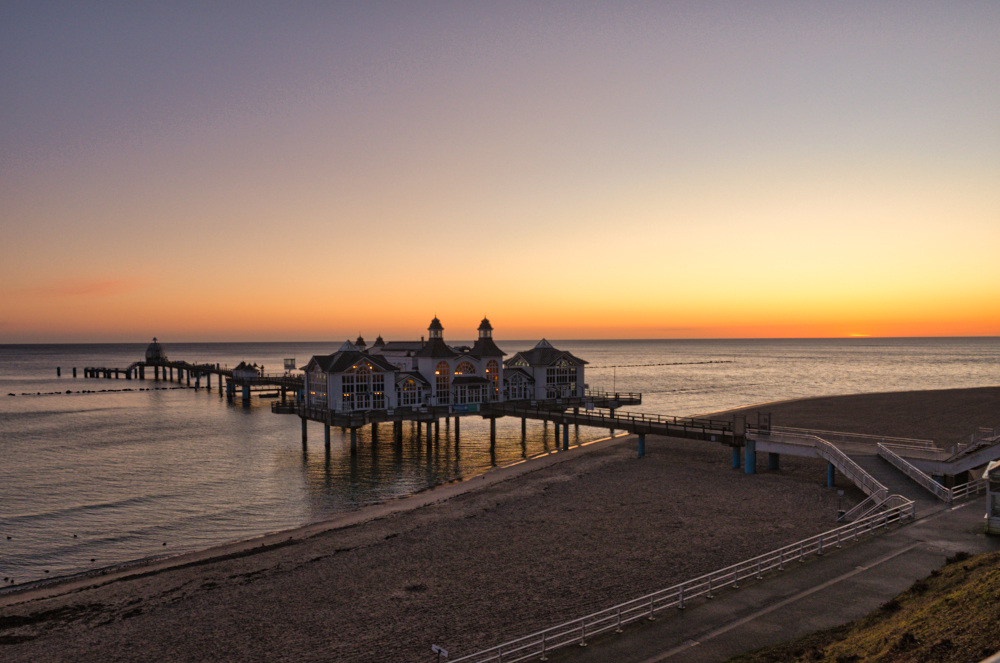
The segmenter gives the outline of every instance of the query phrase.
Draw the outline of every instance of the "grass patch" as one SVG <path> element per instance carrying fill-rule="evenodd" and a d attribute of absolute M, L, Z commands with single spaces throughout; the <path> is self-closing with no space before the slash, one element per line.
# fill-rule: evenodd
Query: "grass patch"
<path fill-rule="evenodd" d="M 799 661 L 838 663 L 898 663 L 907 662 L 977 663 L 1000 650 L 1000 555 L 1000 551 L 974 556 L 961 552 L 949 558 L 944 567 L 917 581 L 907 590 L 863 618 L 842 626 L 812 634 L 780 645 L 756 650 L 732 659 L 730 663 L 767 663 Z"/>

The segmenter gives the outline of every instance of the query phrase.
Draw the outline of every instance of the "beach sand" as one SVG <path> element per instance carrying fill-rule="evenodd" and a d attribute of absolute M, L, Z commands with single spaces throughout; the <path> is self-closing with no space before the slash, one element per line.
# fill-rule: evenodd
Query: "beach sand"
<path fill-rule="evenodd" d="M 7 661 L 279 660 L 430 661 L 430 644 L 441 644 L 455 657 L 682 581 L 833 527 L 837 491 L 825 487 L 825 462 L 783 457 L 781 471 L 771 472 L 760 462 L 756 476 L 732 470 L 730 449 L 717 444 L 648 436 L 646 458 L 637 459 L 634 438 L 627 437 L 548 456 L 322 524 L 186 556 L 122 574 L 83 579 L 0 598 L 0 657 Z M 888 434 L 945 439 L 960 425 L 959 438 L 1000 415 L 1000 388 L 810 399 L 767 406 L 779 424 L 850 430 Z M 838 478 L 850 504 L 863 495 Z M 924 421 L 917 436 L 912 427 L 917 420 Z"/>

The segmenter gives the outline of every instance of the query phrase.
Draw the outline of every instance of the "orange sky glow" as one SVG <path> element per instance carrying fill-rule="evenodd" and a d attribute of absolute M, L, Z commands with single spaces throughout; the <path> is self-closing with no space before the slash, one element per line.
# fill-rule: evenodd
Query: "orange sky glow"
<path fill-rule="evenodd" d="M 28 7 L 11 9 L 0 34 L 10 51 L 0 97 L 0 343 L 288 340 L 340 340 L 358 335 L 417 339 L 437 313 L 452 340 L 469 339 L 485 314 L 501 339 L 1000 336 L 1000 166 L 999 5 L 820 6 L 676 7 L 608 3 L 587 14 L 534 5 L 396 8 L 299 7 L 288 13 L 260 9 L 229 30 L 225 12 L 136 8 L 111 17 L 84 6 L 52 21 Z"/>

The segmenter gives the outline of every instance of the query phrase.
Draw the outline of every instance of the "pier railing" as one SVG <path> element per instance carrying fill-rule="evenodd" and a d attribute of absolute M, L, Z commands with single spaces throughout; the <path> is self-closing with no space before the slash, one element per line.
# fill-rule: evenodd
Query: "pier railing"
<path fill-rule="evenodd" d="M 951 488 L 942 485 L 936 481 L 932 477 L 915 466 L 881 443 L 878 447 L 878 455 L 887 461 L 917 483 L 932 493 L 941 500 L 947 503 L 986 491 L 988 482 L 984 479 L 976 480 Z"/>
<path fill-rule="evenodd" d="M 808 538 L 747 560 L 614 606 L 568 621 L 466 656 L 454 659 L 453 663 L 513 663 L 530 660 L 544 660 L 546 653 L 570 645 L 585 645 L 590 638 L 606 632 L 621 632 L 624 625 L 640 620 L 652 619 L 665 609 L 684 609 L 688 601 L 701 596 L 708 598 L 724 588 L 738 588 L 740 583 L 747 580 L 762 580 L 766 574 L 783 571 L 786 565 L 804 561 L 810 556 L 821 556 L 840 548 L 844 543 L 915 517 L 914 503 L 900 496 L 892 496 L 892 507 L 851 523 Z"/>
<path fill-rule="evenodd" d="M 772 430 L 781 432 L 809 434 L 821 437 L 828 440 L 839 440 L 842 444 L 851 441 L 860 441 L 870 443 L 879 443 L 906 448 L 926 449 L 937 451 L 941 451 L 932 440 L 850 433 L 841 431 L 831 431 L 780 426 L 774 426 Z"/>
<path fill-rule="evenodd" d="M 826 440 L 815 435 L 803 433 L 772 432 L 765 438 L 761 437 L 758 431 L 748 431 L 748 435 L 753 435 L 757 440 L 776 442 L 801 446 L 810 446 L 814 448 L 818 456 L 833 464 L 835 468 L 847 477 L 868 495 L 873 495 L 881 491 L 886 496 L 888 492 L 886 487 L 880 483 L 853 460 L 837 447 Z"/>

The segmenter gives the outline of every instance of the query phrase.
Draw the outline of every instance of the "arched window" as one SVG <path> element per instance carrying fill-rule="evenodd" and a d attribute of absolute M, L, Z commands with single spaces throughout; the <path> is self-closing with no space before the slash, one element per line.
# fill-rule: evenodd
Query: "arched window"
<path fill-rule="evenodd" d="M 455 375 L 475 375 L 476 373 L 475 367 L 469 362 L 461 362 L 457 367 L 455 371 Z"/>
<path fill-rule="evenodd" d="M 487 364 L 486 368 L 487 378 L 490 382 L 490 386 L 489 401 L 495 401 L 499 400 L 500 386 L 500 381 L 499 366 L 497 360 L 490 360 Z"/>
<path fill-rule="evenodd" d="M 414 379 L 407 379 L 400 385 L 400 396 L 399 401 L 401 406 L 410 406 L 420 404 L 420 388 Z"/>
<path fill-rule="evenodd" d="M 448 404 L 450 401 L 450 368 L 447 362 L 442 361 L 437 365 L 436 372 L 437 404 Z"/>

